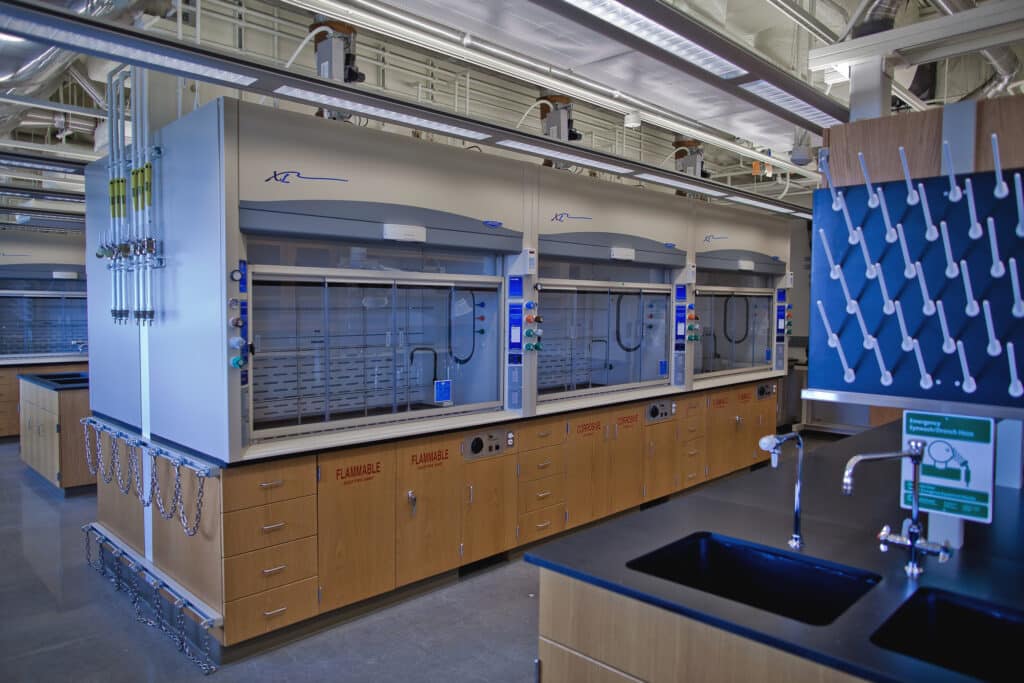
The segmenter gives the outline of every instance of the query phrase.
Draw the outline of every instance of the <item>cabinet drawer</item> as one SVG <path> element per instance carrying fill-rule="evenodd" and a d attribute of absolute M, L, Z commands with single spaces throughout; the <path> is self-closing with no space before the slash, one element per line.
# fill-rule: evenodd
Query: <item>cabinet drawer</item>
<path fill-rule="evenodd" d="M 519 521 L 517 543 L 522 545 L 563 530 L 565 526 L 565 504 L 560 504 L 540 509 L 520 516 Z"/>
<path fill-rule="evenodd" d="M 238 510 L 314 494 L 316 490 L 316 467 L 315 456 L 302 457 L 225 469 L 223 473 L 223 490 L 224 512 Z"/>
<path fill-rule="evenodd" d="M 316 505 L 316 496 L 303 497 L 223 514 L 223 525 L 224 539 L 223 546 L 224 556 L 227 557 L 280 544 L 317 534 Z"/>
<path fill-rule="evenodd" d="M 531 420 L 521 423 L 517 431 L 517 439 L 520 452 L 542 448 L 560 444 L 564 442 L 566 436 L 567 422 L 565 418 L 548 418 L 537 420 Z"/>
<path fill-rule="evenodd" d="M 566 477 L 564 473 L 557 475 L 520 483 L 519 488 L 519 513 L 524 514 L 545 507 L 565 502 Z"/>
<path fill-rule="evenodd" d="M 682 466 L 682 487 L 684 488 L 695 485 L 705 480 L 706 465 L 705 450 L 705 438 L 701 437 L 681 443 L 680 454 Z"/>
<path fill-rule="evenodd" d="M 246 553 L 225 559 L 224 568 L 225 601 L 230 601 L 317 575 L 317 538 L 312 536 L 300 540 Z"/>
<path fill-rule="evenodd" d="M 559 474 L 565 471 L 565 457 L 562 444 L 550 447 L 526 452 L 519 452 L 519 481 L 530 481 Z"/>
<path fill-rule="evenodd" d="M 311 617 L 317 613 L 317 598 L 318 580 L 316 576 L 294 583 L 226 603 L 225 607 L 224 624 L 226 644 L 234 644 L 298 622 Z"/>
<path fill-rule="evenodd" d="M 680 434 L 682 439 L 689 439 L 705 435 L 706 425 L 706 417 L 702 410 L 699 415 L 681 418 L 681 423 Z"/>

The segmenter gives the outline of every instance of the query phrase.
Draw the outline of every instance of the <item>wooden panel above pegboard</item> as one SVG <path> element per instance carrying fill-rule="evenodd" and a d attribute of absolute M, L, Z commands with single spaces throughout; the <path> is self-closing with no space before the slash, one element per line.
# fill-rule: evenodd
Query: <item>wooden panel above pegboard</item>
<path fill-rule="evenodd" d="M 990 134 L 997 133 L 999 137 L 999 149 L 1003 169 L 1024 167 L 1024 135 L 1020 135 L 1024 127 L 1024 96 L 1013 96 L 979 101 L 977 106 L 976 147 L 976 171 L 990 171 L 994 169 Z"/>

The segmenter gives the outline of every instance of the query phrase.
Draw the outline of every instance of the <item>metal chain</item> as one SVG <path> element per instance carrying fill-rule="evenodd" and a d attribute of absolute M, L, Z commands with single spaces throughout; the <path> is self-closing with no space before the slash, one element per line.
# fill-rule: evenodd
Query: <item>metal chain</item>
<path fill-rule="evenodd" d="M 204 488 L 206 477 L 198 472 L 195 475 L 198 481 L 198 486 L 196 498 L 196 513 L 193 524 L 189 525 L 187 519 L 184 502 L 182 500 L 179 511 L 179 517 L 185 535 L 189 537 L 195 536 L 200 526 L 203 506 Z"/>
<path fill-rule="evenodd" d="M 101 563 L 94 562 L 92 558 L 92 545 L 90 539 L 90 531 L 87 527 L 84 531 L 85 543 L 85 552 L 87 564 L 89 566 L 95 570 L 102 573 L 103 571 Z"/>
<path fill-rule="evenodd" d="M 101 430 L 95 430 L 96 438 L 96 448 L 97 466 L 100 477 L 105 484 L 110 484 L 113 478 L 113 469 L 112 465 L 108 468 L 108 472 L 104 475 L 103 468 L 103 459 L 102 436 Z"/>
<path fill-rule="evenodd" d="M 129 468 L 128 477 L 126 481 L 122 479 L 122 471 L 120 457 L 120 446 L 121 440 L 118 435 L 111 435 L 111 463 L 116 475 L 117 485 L 118 490 L 124 495 L 127 495 L 131 489 L 132 481 L 132 474 L 130 466 Z"/>
<path fill-rule="evenodd" d="M 150 506 L 152 502 L 152 484 L 150 490 L 148 498 L 144 495 L 142 480 L 143 461 L 139 456 L 144 454 L 142 448 L 129 443 L 129 462 L 131 470 L 133 474 L 136 494 L 141 504 L 144 508 Z"/>
<path fill-rule="evenodd" d="M 88 470 L 93 477 L 97 474 L 97 469 L 92 457 L 92 451 L 90 438 L 89 423 L 83 422 L 84 441 L 85 451 L 85 457 Z"/>
<path fill-rule="evenodd" d="M 168 520 L 172 518 L 177 510 L 181 499 L 181 465 L 180 461 L 174 461 L 175 475 L 175 480 L 173 493 L 169 512 L 163 501 L 157 473 L 156 460 L 156 455 L 151 452 L 152 463 L 151 484 L 151 498 L 156 501 L 159 513 L 163 519 Z"/>

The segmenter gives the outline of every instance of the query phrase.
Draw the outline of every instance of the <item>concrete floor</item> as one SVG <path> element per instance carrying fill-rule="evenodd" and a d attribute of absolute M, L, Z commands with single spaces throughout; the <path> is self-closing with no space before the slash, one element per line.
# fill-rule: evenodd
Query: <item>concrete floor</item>
<path fill-rule="evenodd" d="M 128 598 L 86 565 L 81 525 L 97 517 L 94 493 L 66 498 L 19 461 L 17 440 L 4 439 L 0 444 L 0 679 L 5 682 L 144 682 L 194 681 L 204 679 L 198 668 L 178 653 L 169 639 L 154 629 L 137 623 Z M 439 681 L 533 682 L 533 661 L 536 655 L 538 570 L 519 559 L 480 571 L 444 587 L 322 631 L 298 641 L 222 666 L 209 680 L 217 683 L 273 681 Z"/>

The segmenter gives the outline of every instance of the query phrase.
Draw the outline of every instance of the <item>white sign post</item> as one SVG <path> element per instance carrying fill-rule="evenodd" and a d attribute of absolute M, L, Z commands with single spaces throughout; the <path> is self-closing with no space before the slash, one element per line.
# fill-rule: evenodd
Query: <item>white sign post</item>
<path fill-rule="evenodd" d="M 909 439 L 920 439 L 926 442 L 920 477 L 920 511 L 934 512 L 975 522 L 991 523 L 994 473 L 995 427 L 993 419 L 965 416 L 908 411 L 903 412 L 903 444 Z M 901 507 L 910 510 L 913 485 L 913 465 L 909 459 L 904 459 L 902 464 Z"/>

